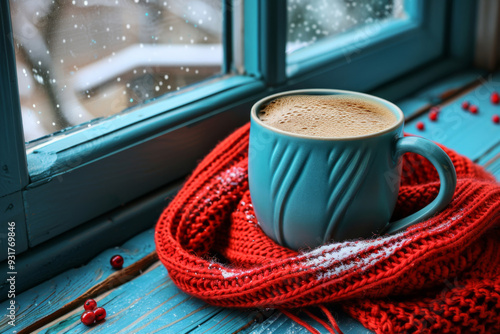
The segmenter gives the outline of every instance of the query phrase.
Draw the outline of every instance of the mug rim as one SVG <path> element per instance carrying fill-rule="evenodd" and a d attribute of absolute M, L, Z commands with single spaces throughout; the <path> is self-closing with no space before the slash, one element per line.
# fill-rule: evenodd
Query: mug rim
<path fill-rule="evenodd" d="M 283 135 L 307 139 L 333 141 L 341 141 L 358 140 L 376 137 L 389 133 L 396 130 L 404 124 L 404 115 L 401 109 L 393 103 L 379 97 L 368 94 L 346 90 L 330 89 L 300 89 L 298 90 L 294 90 L 286 91 L 267 96 L 254 103 L 251 110 L 251 120 L 263 127 L 269 130 Z M 379 103 L 388 108 L 399 119 L 391 126 L 381 131 L 364 135 L 345 137 L 323 137 L 299 134 L 285 131 L 270 126 L 261 121 L 257 114 L 258 111 L 263 104 L 280 97 L 294 95 L 315 95 L 314 93 L 324 93 L 316 95 L 350 95 L 359 96 Z"/>

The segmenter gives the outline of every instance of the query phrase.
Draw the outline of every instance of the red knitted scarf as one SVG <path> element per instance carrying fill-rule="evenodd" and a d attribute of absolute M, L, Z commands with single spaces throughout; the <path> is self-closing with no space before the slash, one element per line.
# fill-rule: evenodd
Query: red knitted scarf
<path fill-rule="evenodd" d="M 454 198 L 447 208 L 432 218 L 395 235 L 387 235 L 372 239 L 345 241 L 296 252 L 277 245 L 261 231 L 255 218 L 248 189 L 247 174 L 247 153 L 249 124 L 236 131 L 221 143 L 200 163 L 182 189 L 161 216 L 156 227 L 155 240 L 159 258 L 166 267 L 172 280 L 184 291 L 211 304 L 226 307 L 243 307 L 278 308 L 289 314 L 288 309 L 335 302 L 367 328 L 379 333 L 424 332 L 469 332 L 500 333 L 500 186 L 491 175 L 465 157 L 443 147 L 455 165 L 458 181 Z M 403 217 L 427 205 L 438 193 L 439 177 L 429 162 L 418 155 L 406 154 L 403 159 L 402 182 L 394 218 Z"/>

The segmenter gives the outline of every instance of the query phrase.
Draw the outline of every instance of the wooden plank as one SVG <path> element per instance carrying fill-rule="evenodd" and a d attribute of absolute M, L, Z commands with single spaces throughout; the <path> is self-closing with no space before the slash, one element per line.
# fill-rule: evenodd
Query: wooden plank
<path fill-rule="evenodd" d="M 422 136 L 429 139 L 440 143 L 474 160 L 479 158 L 490 150 L 490 148 L 500 142 L 500 125 L 492 122 L 492 116 L 495 114 L 500 114 L 500 105 L 495 105 L 490 102 L 490 96 L 491 92 L 496 91 L 500 92 L 500 73 L 496 73 L 495 75 L 488 77 L 488 80 L 484 80 L 480 86 L 461 96 L 441 106 L 441 111 L 437 122 L 430 121 L 427 113 L 422 114 L 406 124 L 405 131 Z M 478 106 L 479 111 L 476 115 L 462 109 L 461 105 L 463 101 L 467 101 Z M 416 123 L 421 120 L 425 125 L 425 131 L 420 131 L 416 129 Z"/>
<path fill-rule="evenodd" d="M 21 191 L 19 191 L 6 196 L 0 197 L 0 211 L 2 215 L 0 235 L 0 261 L 7 259 L 7 255 L 8 247 L 7 243 L 9 222 L 15 222 L 15 253 L 16 257 L 21 253 L 28 249 L 27 237 L 25 223 L 25 216 L 22 195 Z"/>
<path fill-rule="evenodd" d="M 126 266 L 135 262 L 154 250 L 154 230 L 150 229 L 127 241 L 123 246 L 109 249 L 103 252 L 86 265 L 81 267 L 66 271 L 58 276 L 16 296 L 16 325 L 15 329 L 19 331 L 37 320 L 46 316 L 74 299 L 98 283 L 104 281 L 107 277 L 116 271 L 110 267 L 109 260 L 113 254 L 121 254 L 124 258 Z M 7 324 L 8 319 L 5 317 L 0 318 L 0 333 L 13 328 Z M 19 271 L 19 276 L 24 275 L 33 275 L 36 271 Z M 8 300 L 0 304 L 0 308 L 6 309 Z M 85 252 L 85 249 L 79 249 L 78 252 Z M 57 256 L 51 260 L 57 260 Z"/>
<path fill-rule="evenodd" d="M 239 328 L 247 325 L 255 313 L 225 309 L 209 305 L 180 291 L 170 279 L 167 271 L 160 263 L 156 268 L 98 298 L 98 305 L 105 308 L 108 315 L 105 321 L 95 326 L 91 329 L 81 324 L 79 318 L 82 312 L 83 308 L 61 318 L 46 327 L 41 329 L 40 333 L 83 333 L 90 330 L 94 333 L 113 333 L 117 334 L 136 333 L 184 333 L 199 329 L 211 319 L 210 325 L 216 322 L 225 328 Z"/>

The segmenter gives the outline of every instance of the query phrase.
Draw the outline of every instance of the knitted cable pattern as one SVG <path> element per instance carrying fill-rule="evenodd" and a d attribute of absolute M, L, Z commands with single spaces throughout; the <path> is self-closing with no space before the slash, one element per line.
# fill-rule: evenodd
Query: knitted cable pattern
<path fill-rule="evenodd" d="M 249 124 L 247 124 L 222 141 L 197 167 L 182 189 L 162 214 L 156 227 L 155 241 L 159 257 L 177 286 L 187 293 L 214 305 L 226 307 L 253 307 L 291 309 L 340 301 L 343 308 L 366 327 L 379 333 L 424 332 L 478 332 L 489 333 L 500 332 L 500 257 L 498 249 L 500 238 L 500 186 L 493 177 L 471 161 L 449 149 L 442 147 L 450 157 L 456 169 L 458 181 L 454 198 L 447 208 L 430 219 L 397 234 L 328 244 L 314 249 L 306 249 L 296 252 L 276 244 L 262 232 L 255 217 L 248 189 L 247 173 Z M 394 218 L 403 217 L 427 205 L 439 192 L 439 179 L 436 171 L 426 159 L 414 154 L 404 154 L 402 181 Z"/>

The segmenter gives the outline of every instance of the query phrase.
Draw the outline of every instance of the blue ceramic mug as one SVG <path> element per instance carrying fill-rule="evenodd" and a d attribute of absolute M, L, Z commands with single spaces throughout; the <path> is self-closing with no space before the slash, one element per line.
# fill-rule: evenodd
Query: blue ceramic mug
<path fill-rule="evenodd" d="M 281 245 L 294 249 L 317 246 L 333 240 L 338 241 L 363 237 L 369 237 L 382 232 L 395 233 L 423 220 L 442 210 L 451 201 L 456 185 L 456 173 L 451 160 L 443 150 L 428 140 L 417 137 L 403 137 L 404 115 L 397 106 L 385 100 L 365 94 L 347 91 L 324 89 L 308 89 L 284 92 L 267 97 L 259 101 L 252 107 L 249 149 L 249 184 L 251 197 L 257 219 L 264 232 Z M 342 138 L 325 138 L 306 136 L 287 132 L 271 127 L 260 120 L 257 113 L 273 99 L 289 95 L 346 95 L 363 98 L 382 105 L 392 112 L 398 120 L 390 127 L 380 132 L 362 136 Z M 416 213 L 397 221 L 389 223 L 398 195 L 401 173 L 401 155 L 406 152 L 414 152 L 427 158 L 437 169 L 441 182 L 440 190 L 437 197 L 428 205 Z"/>

